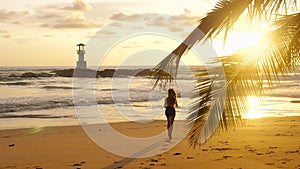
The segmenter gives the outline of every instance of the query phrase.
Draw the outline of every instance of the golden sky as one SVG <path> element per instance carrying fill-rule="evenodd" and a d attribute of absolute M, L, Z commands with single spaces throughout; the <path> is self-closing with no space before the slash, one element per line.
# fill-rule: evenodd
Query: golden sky
<path fill-rule="evenodd" d="M 107 37 L 118 39 L 115 32 L 109 29 L 105 30 L 108 25 L 113 24 L 117 25 L 116 21 L 123 17 L 127 17 L 134 18 L 140 14 L 151 13 L 175 16 L 190 23 L 189 26 L 183 25 L 175 19 L 165 20 L 158 16 L 151 18 L 150 26 L 156 29 L 163 28 L 171 33 L 176 33 L 183 38 L 189 33 L 191 25 L 195 25 L 200 18 L 214 6 L 216 0 L 115 0 L 27 0 L 23 1 L 17 0 L 10 0 L 2 3 L 0 9 L 0 31 L 1 59 L 0 66 L 74 66 L 77 59 L 76 49 L 76 44 L 81 43 L 89 44 L 90 39 L 95 36 L 96 32 L 102 29 L 101 36 L 104 37 L 103 41 L 108 41 Z M 182 39 L 178 39 L 176 44 L 173 38 L 169 43 L 159 38 L 152 41 L 155 49 L 158 44 L 165 47 L 157 50 L 171 50 L 163 52 L 169 53 L 179 44 Z M 137 46 L 144 46 L 148 43 L 149 50 L 153 47 L 147 42 L 143 43 L 142 37 L 134 42 L 128 40 L 134 45 L 130 46 L 122 44 L 126 49 L 137 50 Z M 119 51 L 118 56 L 110 56 L 113 58 L 104 64 L 116 65 L 122 55 Z M 216 43 L 216 47 L 224 52 L 231 52 L 231 49 L 221 49 L 220 44 Z M 116 32 L 126 34 L 121 27 Z M 243 33 L 238 35 L 243 38 Z M 245 37 L 251 37 L 247 33 Z M 134 27 L 138 30 L 138 25 Z M 128 53 L 134 54 L 132 51 Z M 150 19 L 145 17 L 145 20 Z"/>
<path fill-rule="evenodd" d="M 28 0 L 24 1 L 16 0 L 2 2 L 0 9 L 0 44 L 2 49 L 0 66 L 73 66 L 77 60 L 76 49 L 76 44 L 81 43 L 87 43 L 90 38 L 100 29 L 108 24 L 121 17 L 135 14 L 148 13 L 160 13 L 169 15 L 184 16 L 189 16 L 189 19 L 197 19 L 213 6 L 213 2 L 193 0 L 163 0 L 93 0 Z M 173 27 L 170 22 L 170 29 Z"/>

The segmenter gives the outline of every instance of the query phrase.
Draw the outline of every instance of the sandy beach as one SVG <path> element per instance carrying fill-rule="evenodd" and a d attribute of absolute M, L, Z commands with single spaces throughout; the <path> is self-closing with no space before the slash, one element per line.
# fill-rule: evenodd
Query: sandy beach
<path fill-rule="evenodd" d="M 235 129 L 226 132 L 216 133 L 212 139 L 206 144 L 195 149 L 189 146 L 187 137 L 172 149 L 160 155 L 147 158 L 131 159 L 118 156 L 104 150 L 92 141 L 86 134 L 80 126 L 54 127 L 24 129 L 0 130 L 0 169 L 26 168 L 45 169 L 74 169 L 125 168 L 174 168 L 183 169 L 188 168 L 221 169 L 256 169 L 273 168 L 300 169 L 300 117 L 274 117 L 272 118 L 250 119 L 245 121 L 245 123 Z M 140 137 L 146 137 L 150 134 L 154 134 L 162 132 L 166 126 L 165 121 L 158 121 L 144 124 L 130 123 L 116 123 L 111 125 L 117 130 L 126 135 Z"/>

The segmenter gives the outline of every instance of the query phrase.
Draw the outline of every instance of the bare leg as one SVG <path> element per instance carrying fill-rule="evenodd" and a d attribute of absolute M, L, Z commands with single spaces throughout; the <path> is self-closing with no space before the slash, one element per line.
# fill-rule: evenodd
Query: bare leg
<path fill-rule="evenodd" d="M 170 117 L 167 116 L 167 126 L 168 136 L 169 134 L 170 122 Z"/>
<path fill-rule="evenodd" d="M 168 131 L 169 140 L 173 139 L 172 138 L 173 124 L 175 116 L 169 116 L 168 118 L 167 116 L 168 123 L 167 127 Z"/>

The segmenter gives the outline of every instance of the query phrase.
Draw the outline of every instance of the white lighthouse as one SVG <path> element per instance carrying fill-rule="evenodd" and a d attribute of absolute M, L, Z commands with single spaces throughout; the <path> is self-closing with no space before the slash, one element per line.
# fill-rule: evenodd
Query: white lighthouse
<path fill-rule="evenodd" d="M 85 53 L 84 46 L 87 46 L 81 43 L 76 45 L 77 47 L 78 45 L 77 55 L 78 53 L 78 61 L 76 63 L 76 69 L 86 69 L 86 61 L 84 61 L 84 55 Z"/>

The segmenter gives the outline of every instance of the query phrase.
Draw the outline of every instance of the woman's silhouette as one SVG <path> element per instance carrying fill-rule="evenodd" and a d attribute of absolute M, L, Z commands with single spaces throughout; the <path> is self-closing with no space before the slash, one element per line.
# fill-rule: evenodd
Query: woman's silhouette
<path fill-rule="evenodd" d="M 165 114 L 167 118 L 167 127 L 169 140 L 173 139 L 172 138 L 172 134 L 173 126 L 174 119 L 176 115 L 176 112 L 175 107 L 178 107 L 177 98 L 176 94 L 174 90 L 175 89 L 169 89 L 168 92 L 168 96 L 169 97 L 165 98 L 165 102 L 164 105 L 166 109 L 165 110 Z"/>

